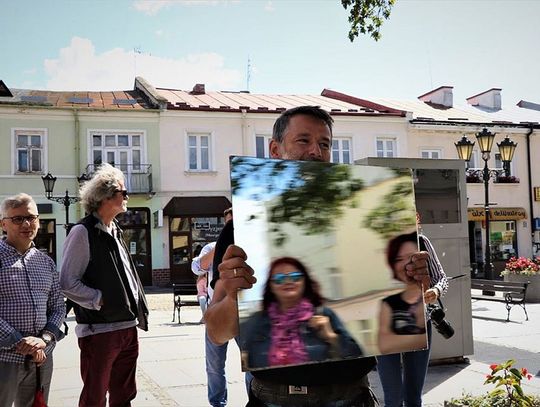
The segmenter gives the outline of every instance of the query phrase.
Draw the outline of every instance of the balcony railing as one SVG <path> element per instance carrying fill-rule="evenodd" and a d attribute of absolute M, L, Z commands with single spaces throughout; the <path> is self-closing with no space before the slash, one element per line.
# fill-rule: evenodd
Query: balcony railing
<path fill-rule="evenodd" d="M 115 167 L 121 170 L 124 174 L 126 181 L 126 188 L 130 194 L 149 194 L 153 193 L 152 174 L 152 168 L 151 164 L 118 164 L 110 163 Z M 99 164 L 91 164 L 86 167 L 86 173 L 90 178 L 99 166 Z"/>

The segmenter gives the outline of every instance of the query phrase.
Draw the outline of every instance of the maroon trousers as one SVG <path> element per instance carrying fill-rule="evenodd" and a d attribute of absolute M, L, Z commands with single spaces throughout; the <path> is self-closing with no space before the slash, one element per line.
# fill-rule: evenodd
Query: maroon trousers
<path fill-rule="evenodd" d="M 109 407 L 124 407 L 131 406 L 131 401 L 136 397 L 136 365 L 138 354 L 138 346 L 137 327 L 87 336 L 78 339 L 79 347 L 81 351 L 80 358 L 80 367 L 83 386 L 79 401 L 79 407 L 106 407 L 106 394 L 109 393 Z"/>

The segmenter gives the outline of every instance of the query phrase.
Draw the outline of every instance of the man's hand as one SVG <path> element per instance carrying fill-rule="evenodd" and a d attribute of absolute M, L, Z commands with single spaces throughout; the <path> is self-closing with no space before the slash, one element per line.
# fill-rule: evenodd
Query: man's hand
<path fill-rule="evenodd" d="M 424 302 L 427 304 L 432 304 L 436 302 L 439 296 L 439 293 L 437 289 L 435 288 L 430 288 L 424 292 Z"/>
<path fill-rule="evenodd" d="M 425 289 L 429 288 L 430 284 L 427 261 L 429 257 L 428 252 L 422 251 L 411 255 L 410 260 L 405 266 L 406 274 L 408 278 L 422 284 Z"/>
<path fill-rule="evenodd" d="M 40 349 L 32 354 L 32 360 L 38 367 L 40 366 L 46 361 L 47 357 L 44 351 L 45 350 Z"/>
<path fill-rule="evenodd" d="M 41 338 L 32 336 L 22 338 L 17 344 L 16 347 L 16 352 L 25 355 L 30 354 L 30 355 L 40 350 L 45 348 L 46 346 L 45 342 Z"/>
<path fill-rule="evenodd" d="M 227 296 L 236 301 L 236 296 L 239 289 L 250 289 L 256 281 L 253 270 L 246 262 L 247 256 L 243 249 L 234 245 L 230 245 L 227 249 L 224 255 L 221 263 L 218 267 L 223 286 Z"/>

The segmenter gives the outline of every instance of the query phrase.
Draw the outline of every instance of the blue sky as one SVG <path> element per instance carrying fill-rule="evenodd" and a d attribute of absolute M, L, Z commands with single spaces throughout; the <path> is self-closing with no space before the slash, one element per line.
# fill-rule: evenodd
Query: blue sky
<path fill-rule="evenodd" d="M 390 19 L 382 28 L 382 38 L 378 43 L 367 37 L 360 37 L 352 44 L 348 39 L 347 13 L 338 0 L 180 0 L 176 1 L 92 0 L 49 1 L 0 0 L 2 19 L 0 26 L 0 78 L 11 88 L 66 90 L 103 90 L 132 89 L 135 74 L 142 76 L 158 87 L 191 89 L 195 83 L 205 83 L 208 90 L 246 90 L 247 57 L 251 59 L 250 91 L 254 93 L 320 93 L 325 87 L 364 98 L 374 97 L 413 99 L 431 89 L 444 85 L 454 86 L 454 104 L 463 104 L 465 98 L 493 87 L 502 88 L 503 106 L 513 105 L 522 99 L 540 103 L 540 83 L 538 79 L 540 31 L 540 1 L 450 0 L 398 0 Z"/>

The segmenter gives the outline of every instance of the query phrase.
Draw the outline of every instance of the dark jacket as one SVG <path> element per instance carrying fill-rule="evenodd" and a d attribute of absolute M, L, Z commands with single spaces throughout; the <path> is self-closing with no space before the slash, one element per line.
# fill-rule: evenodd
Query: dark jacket
<path fill-rule="evenodd" d="M 80 306 L 76 304 L 74 308 L 77 322 L 85 324 L 109 323 L 127 321 L 138 319 L 138 327 L 146 331 L 148 330 L 148 308 L 143 288 L 124 240 L 123 235 L 118 223 L 114 220 L 119 236 L 120 241 L 129 258 L 139 290 L 139 301 L 136 302 L 128 281 L 124 267 L 116 241 L 110 234 L 96 227 L 99 221 L 94 215 L 88 215 L 79 222 L 87 228 L 90 251 L 90 261 L 81 280 L 86 286 L 101 290 L 103 304 L 100 310 L 91 310 Z"/>
<path fill-rule="evenodd" d="M 339 337 L 339 342 L 335 349 L 332 349 L 330 345 L 318 336 L 314 329 L 308 326 L 307 321 L 302 322 L 300 326 L 300 335 L 309 357 L 310 362 L 362 357 L 363 353 L 360 347 L 350 335 L 346 328 L 337 316 L 330 308 L 324 307 L 318 307 L 316 314 L 329 317 L 331 325 L 334 331 Z M 267 312 L 261 311 L 254 314 L 241 324 L 240 329 L 240 347 L 244 355 L 243 359 L 247 364 L 246 368 L 251 369 L 269 367 L 268 356 L 271 343 L 271 322 Z"/>

